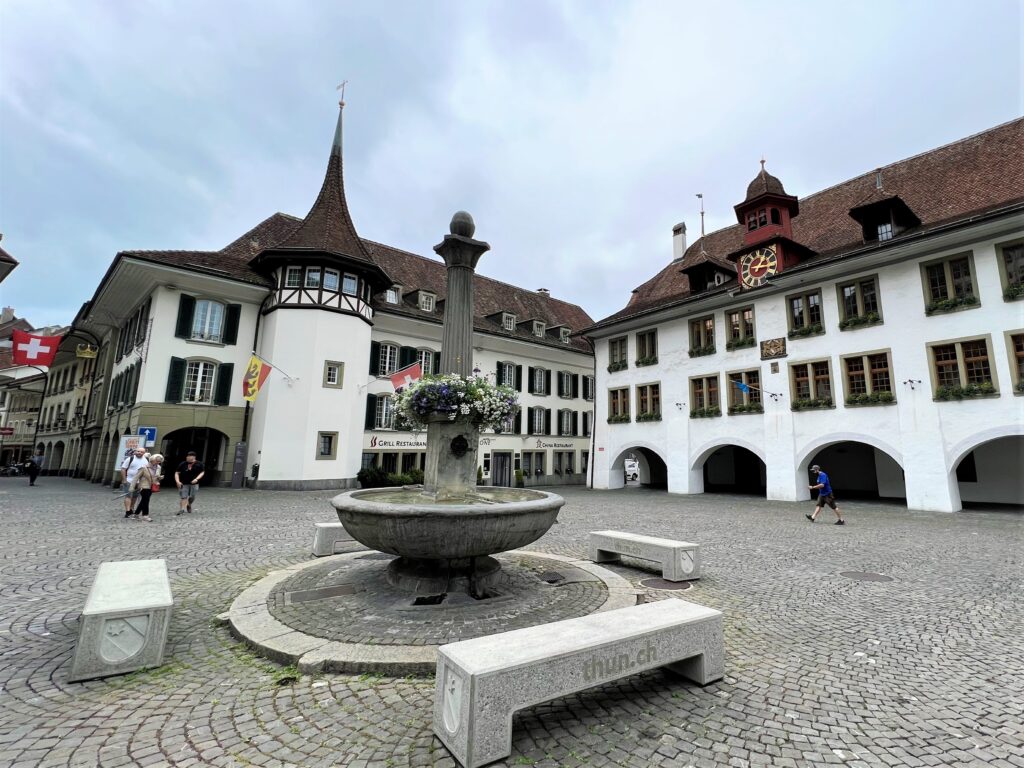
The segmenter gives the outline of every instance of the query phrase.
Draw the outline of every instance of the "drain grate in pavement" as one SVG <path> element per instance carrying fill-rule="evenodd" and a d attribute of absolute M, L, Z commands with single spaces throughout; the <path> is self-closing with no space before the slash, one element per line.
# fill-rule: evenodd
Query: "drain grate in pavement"
<path fill-rule="evenodd" d="M 553 571 L 546 571 L 539 574 L 538 578 L 548 584 L 554 584 L 564 580 L 563 574 Z"/>
<path fill-rule="evenodd" d="M 285 593 L 285 605 L 308 602 L 335 597 L 355 594 L 357 590 L 354 585 L 346 584 L 338 585 L 313 589 L 293 591 Z"/>
<path fill-rule="evenodd" d="M 690 589 L 692 586 L 692 582 L 678 582 L 668 581 L 664 579 L 656 578 L 640 580 L 640 585 L 650 589 L 665 590 L 675 590 L 677 591 Z"/>
<path fill-rule="evenodd" d="M 879 582 L 889 582 L 894 581 L 892 577 L 877 573 L 871 572 L 848 571 L 844 572 L 839 572 L 841 576 L 855 580 Z"/>

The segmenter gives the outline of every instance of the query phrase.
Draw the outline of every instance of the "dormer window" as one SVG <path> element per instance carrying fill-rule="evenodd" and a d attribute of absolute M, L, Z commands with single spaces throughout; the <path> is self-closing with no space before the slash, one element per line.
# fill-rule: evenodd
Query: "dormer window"
<path fill-rule="evenodd" d="M 560 328 L 560 339 L 562 343 L 568 344 L 570 340 L 571 333 L 571 329 L 567 328 Z"/>
<path fill-rule="evenodd" d="M 877 237 L 878 241 L 885 241 L 891 239 L 894 235 L 892 222 L 887 222 L 885 223 L 878 224 L 877 229 Z"/>
<path fill-rule="evenodd" d="M 435 307 L 435 294 L 420 291 L 419 296 L 419 308 L 424 311 L 429 312 L 433 312 Z"/>
<path fill-rule="evenodd" d="M 516 315 L 509 313 L 503 313 L 502 318 L 502 325 L 505 330 L 513 332 L 516 330 Z"/>
<path fill-rule="evenodd" d="M 385 302 L 391 304 L 398 304 L 400 301 L 400 288 L 397 286 L 392 286 L 385 291 Z"/>
<path fill-rule="evenodd" d="M 545 323 L 540 321 L 533 321 L 533 334 L 538 337 L 544 337 L 545 333 Z"/>
<path fill-rule="evenodd" d="M 863 235 L 865 242 L 883 242 L 894 239 L 906 230 L 920 225 L 921 221 L 898 195 L 891 195 L 857 206 L 850 210 L 850 215 L 861 224 Z"/>

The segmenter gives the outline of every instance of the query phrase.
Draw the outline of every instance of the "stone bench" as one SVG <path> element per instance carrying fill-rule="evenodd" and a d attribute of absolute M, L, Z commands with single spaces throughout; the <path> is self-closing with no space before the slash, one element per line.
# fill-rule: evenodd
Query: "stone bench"
<path fill-rule="evenodd" d="M 665 667 L 703 686 L 722 677 L 724 668 L 723 617 L 719 611 L 676 599 L 668 599 L 449 644 L 439 647 L 432 730 L 465 768 L 476 768 L 511 754 L 512 714 L 518 710 L 657 667 Z"/>
<path fill-rule="evenodd" d="M 337 543 L 350 543 L 354 541 L 340 522 L 336 523 L 316 523 L 312 554 L 317 557 L 327 556 L 337 554 Z"/>
<path fill-rule="evenodd" d="M 659 562 L 662 568 L 663 580 L 672 581 L 699 580 L 701 568 L 699 544 L 678 541 L 635 534 L 607 530 L 590 533 L 589 538 L 590 559 L 595 562 L 609 562 L 621 560 L 621 555 Z"/>
<path fill-rule="evenodd" d="M 80 618 L 79 633 L 69 677 L 72 682 L 120 674 L 161 665 L 173 606 L 165 559 L 101 563 Z"/>

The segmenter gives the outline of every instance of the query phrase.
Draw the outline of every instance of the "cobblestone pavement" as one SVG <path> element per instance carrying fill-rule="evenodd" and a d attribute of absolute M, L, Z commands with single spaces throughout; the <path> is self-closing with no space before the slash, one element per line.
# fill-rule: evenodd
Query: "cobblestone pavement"
<path fill-rule="evenodd" d="M 1009 513 L 919 514 L 881 504 L 847 503 L 845 528 L 803 519 L 809 505 L 723 496 L 678 497 L 636 488 L 606 493 L 569 488 L 559 524 L 533 548 L 584 557 L 586 532 L 601 528 L 625 529 L 701 542 L 705 577 L 679 596 L 725 612 L 726 678 L 703 689 L 657 670 L 528 709 L 515 717 L 513 753 L 505 765 L 574 766 L 939 765 L 1024 767 L 1024 515 Z M 155 523 L 124 521 L 111 491 L 79 481 L 45 477 L 31 490 L 23 479 L 0 479 L 0 766 L 37 766 L 455 766 L 430 729 L 433 680 L 342 675 L 304 676 L 249 654 L 215 620 L 237 594 L 268 571 L 309 558 L 313 522 L 331 520 L 328 492 L 236 492 L 203 488 L 195 515 L 173 517 L 171 493 L 154 497 Z M 167 558 L 176 604 L 164 668 L 80 684 L 67 682 L 78 617 L 97 566 L 104 560 Z M 637 584 L 654 573 L 634 560 L 611 568 Z M 855 580 L 839 574 L 853 570 L 892 576 L 889 582 Z M 651 599 L 672 598 L 672 592 L 648 592 Z"/>

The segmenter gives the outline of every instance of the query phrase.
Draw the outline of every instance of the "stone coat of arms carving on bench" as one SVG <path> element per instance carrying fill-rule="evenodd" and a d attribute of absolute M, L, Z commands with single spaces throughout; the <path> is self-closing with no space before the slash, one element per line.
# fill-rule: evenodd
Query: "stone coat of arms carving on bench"
<path fill-rule="evenodd" d="M 100 646 L 100 653 L 103 659 L 109 663 L 117 663 L 127 660 L 136 654 L 144 647 L 150 622 L 149 614 L 130 617 L 121 617 L 109 619 L 104 622 Z"/>
<path fill-rule="evenodd" d="M 448 732 L 454 735 L 459 729 L 461 723 L 463 682 L 461 677 L 451 666 L 446 666 L 444 678 L 443 716 L 443 723 Z"/>

